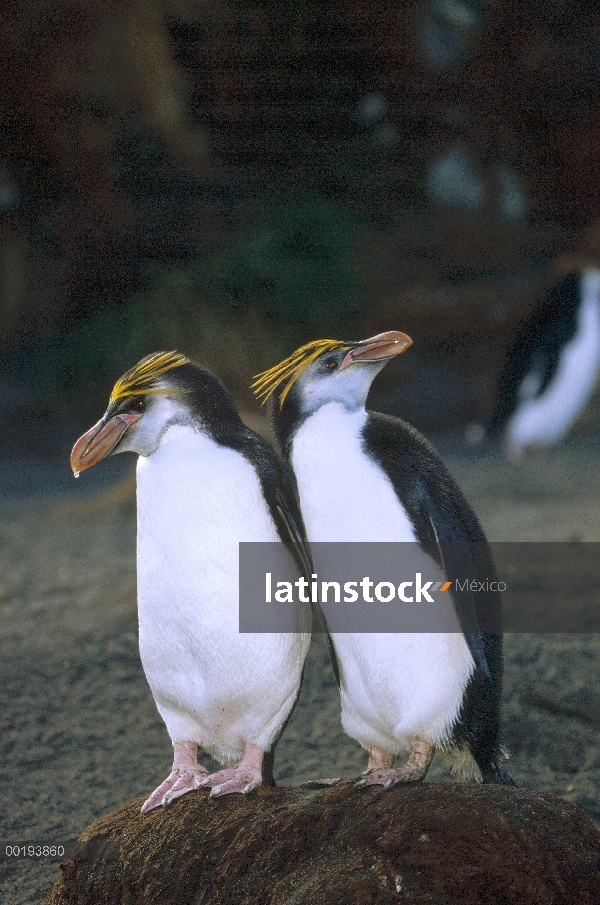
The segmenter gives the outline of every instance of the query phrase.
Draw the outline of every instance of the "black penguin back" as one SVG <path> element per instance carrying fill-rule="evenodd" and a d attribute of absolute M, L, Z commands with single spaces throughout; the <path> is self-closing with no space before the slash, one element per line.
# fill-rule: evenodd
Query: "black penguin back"
<path fill-rule="evenodd" d="M 500 718 L 503 665 L 503 649 L 501 625 L 501 600 L 498 592 L 489 590 L 489 583 L 496 580 L 495 566 L 487 540 L 476 516 L 438 454 L 418 432 L 400 419 L 370 412 L 362 432 L 364 451 L 386 474 L 413 527 L 420 546 L 443 567 L 445 547 L 468 557 L 468 573 L 486 588 L 470 594 L 471 599 L 460 600 L 453 594 L 461 624 L 465 614 L 460 612 L 461 607 L 473 607 L 477 623 L 484 628 L 477 636 L 464 632 L 476 665 L 465 690 L 458 717 L 453 727 L 450 744 L 471 751 L 485 782 L 514 783 L 502 764 L 503 755 L 500 744 Z"/>

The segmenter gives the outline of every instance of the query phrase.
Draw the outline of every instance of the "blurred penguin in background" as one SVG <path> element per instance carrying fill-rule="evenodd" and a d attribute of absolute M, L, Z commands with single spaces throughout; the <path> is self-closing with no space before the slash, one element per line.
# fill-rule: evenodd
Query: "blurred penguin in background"
<path fill-rule="evenodd" d="M 570 271 L 538 301 L 529 317 L 520 324 L 512 344 L 509 348 L 499 382 L 497 404 L 488 427 L 489 439 L 500 440 L 508 459 L 518 462 L 528 450 L 543 452 L 563 439 L 591 399 L 600 369 L 600 271 L 593 266 Z"/>

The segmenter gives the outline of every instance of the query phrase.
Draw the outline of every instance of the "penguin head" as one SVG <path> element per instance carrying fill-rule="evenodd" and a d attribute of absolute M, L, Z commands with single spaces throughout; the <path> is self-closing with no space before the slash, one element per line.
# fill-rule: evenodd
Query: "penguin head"
<path fill-rule="evenodd" d="M 176 352 L 159 352 L 146 357 L 120 377 L 113 388 L 107 409 L 100 421 L 78 439 L 71 452 L 71 468 L 76 475 L 112 454 L 129 451 L 148 457 L 157 450 L 168 429 L 175 425 L 187 425 L 215 436 L 228 423 L 240 421 L 233 401 L 223 384 L 212 374 Z"/>
<path fill-rule="evenodd" d="M 346 342 L 331 340 L 318 340 L 301 347 L 292 355 L 273 368 L 258 375 L 253 385 L 254 392 L 263 404 L 272 396 L 276 399 L 272 411 L 275 423 L 285 406 L 295 409 L 301 418 L 314 412 L 327 403 L 338 402 L 351 412 L 364 407 L 373 380 L 389 359 L 403 353 L 413 342 L 406 334 L 396 331 L 389 331 L 359 342 Z"/>

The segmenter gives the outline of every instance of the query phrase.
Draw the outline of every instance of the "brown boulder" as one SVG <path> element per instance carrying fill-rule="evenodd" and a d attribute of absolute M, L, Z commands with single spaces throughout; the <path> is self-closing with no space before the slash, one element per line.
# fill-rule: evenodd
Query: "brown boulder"
<path fill-rule="evenodd" d="M 132 905 L 151 903 L 182 905 L 290 905 L 348 903 L 396 903 L 538 905 L 543 903 L 593 905 L 600 902 L 600 833 L 578 808 L 551 794 L 490 785 L 435 783 L 416 784 L 384 791 L 378 787 L 355 791 L 349 781 L 329 789 L 282 788 L 209 800 L 204 790 L 184 796 L 166 811 L 161 808 L 146 816 L 140 816 L 141 797 L 87 827 L 48 895 L 45 905 Z"/>

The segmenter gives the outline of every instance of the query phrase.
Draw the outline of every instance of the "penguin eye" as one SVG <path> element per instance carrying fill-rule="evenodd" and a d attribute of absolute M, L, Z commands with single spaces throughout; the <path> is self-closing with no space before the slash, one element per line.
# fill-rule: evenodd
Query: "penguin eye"
<path fill-rule="evenodd" d="M 146 399 L 142 396 L 138 396 L 127 406 L 128 410 L 134 412 L 141 412 L 145 410 L 146 406 Z"/>
<path fill-rule="evenodd" d="M 326 361 L 326 367 L 329 371 L 333 371 L 338 368 L 338 363 L 336 359 L 335 358 L 331 358 Z"/>

